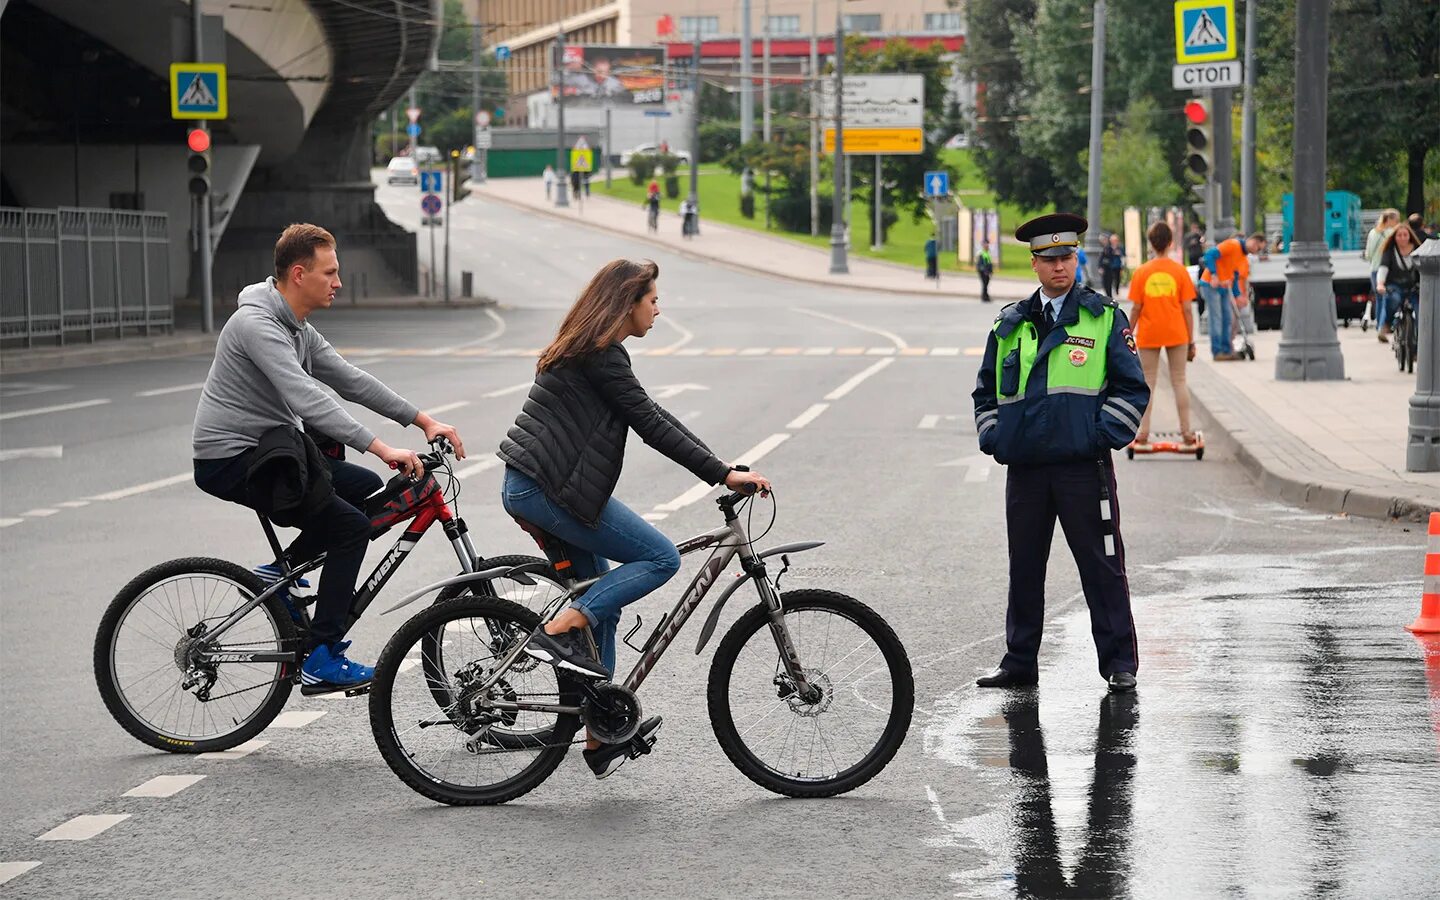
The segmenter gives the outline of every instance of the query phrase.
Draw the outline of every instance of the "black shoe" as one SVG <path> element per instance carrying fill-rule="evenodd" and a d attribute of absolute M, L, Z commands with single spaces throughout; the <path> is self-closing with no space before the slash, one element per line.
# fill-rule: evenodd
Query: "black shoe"
<path fill-rule="evenodd" d="M 547 634 L 542 630 L 530 638 L 523 649 L 525 654 L 554 666 L 591 678 L 606 680 L 612 679 L 612 672 L 592 657 L 583 630 L 578 628 L 556 635 Z"/>
<path fill-rule="evenodd" d="M 617 744 L 603 744 L 593 750 L 586 749 L 582 755 L 597 779 L 603 779 L 614 772 L 628 759 L 651 751 L 657 739 L 656 735 L 663 721 L 662 716 L 654 716 L 642 722 L 636 733 L 630 740 Z"/>
<path fill-rule="evenodd" d="M 1003 667 L 999 667 L 991 673 L 976 679 L 977 686 L 999 688 L 1010 687 L 1033 686 L 1038 683 L 1038 672 L 1021 673 L 1012 671 Z"/>
<path fill-rule="evenodd" d="M 1108 683 L 1110 692 L 1119 693 L 1130 692 L 1135 690 L 1137 685 L 1137 680 L 1134 673 L 1126 672 L 1114 672 L 1108 679 Z"/>

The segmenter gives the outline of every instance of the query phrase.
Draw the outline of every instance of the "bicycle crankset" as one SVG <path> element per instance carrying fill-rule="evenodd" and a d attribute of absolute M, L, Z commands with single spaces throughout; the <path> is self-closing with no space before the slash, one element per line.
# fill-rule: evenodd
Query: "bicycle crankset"
<path fill-rule="evenodd" d="M 604 743 L 615 744 L 627 741 L 635 735 L 641 722 L 642 712 L 638 696 L 630 689 L 612 682 L 601 682 L 585 687 L 586 694 L 581 704 L 582 719 L 592 736 Z"/>

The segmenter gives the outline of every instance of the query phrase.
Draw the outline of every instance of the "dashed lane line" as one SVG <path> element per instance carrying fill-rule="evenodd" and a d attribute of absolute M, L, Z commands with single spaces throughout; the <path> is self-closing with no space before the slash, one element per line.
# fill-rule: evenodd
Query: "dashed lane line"
<path fill-rule="evenodd" d="M 52 508 L 35 508 L 22 513 L 22 517 L 31 518 L 42 518 L 54 515 L 60 510 Z"/>
<path fill-rule="evenodd" d="M 199 754 L 197 759 L 206 760 L 233 760 L 243 758 L 257 751 L 271 742 L 263 740 L 253 739 L 229 750 L 208 752 Z"/>
<path fill-rule="evenodd" d="M 64 404 L 0 413 L 0 420 L 10 420 L 27 417 L 93 407 L 111 403 L 111 399 L 94 399 Z"/>
<path fill-rule="evenodd" d="M 0 862 L 0 886 L 12 880 L 41 865 L 41 861 L 11 861 L 9 862 Z"/>
<path fill-rule="evenodd" d="M 470 405 L 470 401 L 466 400 L 461 400 L 431 408 L 426 410 L 427 414 L 434 416 L 441 415 Z"/>
<path fill-rule="evenodd" d="M 281 713 L 267 726 L 273 728 L 295 729 L 302 728 L 312 723 L 325 715 L 325 711 L 315 710 L 289 710 Z"/>
<path fill-rule="evenodd" d="M 786 426 L 788 430 L 798 430 L 803 428 L 812 422 L 822 414 L 825 410 L 829 408 L 829 403 L 816 403 L 794 419 Z"/>
<path fill-rule="evenodd" d="M 475 464 L 459 470 L 455 471 L 455 476 L 462 479 L 470 477 L 500 466 L 503 462 L 497 457 L 492 456 L 486 458 Z"/>
<path fill-rule="evenodd" d="M 88 814 L 77 816 L 43 834 L 36 838 L 37 841 L 77 841 L 88 840 L 129 818 L 130 814 Z"/>
<path fill-rule="evenodd" d="M 529 389 L 533 385 L 533 381 L 528 381 L 495 390 L 480 395 L 485 399 L 497 398 Z"/>
<path fill-rule="evenodd" d="M 188 384 L 136 392 L 133 396 L 144 398 L 159 396 L 196 390 L 201 390 L 204 386 L 205 382 L 197 382 Z"/>
<path fill-rule="evenodd" d="M 894 363 L 894 357 L 880 360 L 846 381 L 826 395 L 823 400 L 832 402 L 843 398 L 869 378 Z"/>
<path fill-rule="evenodd" d="M 22 518 L 0 518 L 0 528 L 9 527 L 20 523 L 25 520 Z"/>
<path fill-rule="evenodd" d="M 719 487 L 701 483 L 695 485 L 671 501 L 657 505 L 653 511 L 663 513 L 672 513 L 703 499 Z M 774 433 L 735 459 L 734 465 L 753 465 L 774 449 L 792 436 L 788 433 Z"/>
<path fill-rule="evenodd" d="M 206 775 L 190 774 L 164 775 L 155 777 L 125 792 L 122 796 L 127 797 L 162 798 L 171 797 L 204 779 Z"/>
<path fill-rule="evenodd" d="M 155 490 L 187 482 L 193 480 L 194 476 L 193 472 L 185 472 L 180 474 L 133 486 L 92 496 L 86 499 L 97 501 L 110 501 L 122 499 Z"/>

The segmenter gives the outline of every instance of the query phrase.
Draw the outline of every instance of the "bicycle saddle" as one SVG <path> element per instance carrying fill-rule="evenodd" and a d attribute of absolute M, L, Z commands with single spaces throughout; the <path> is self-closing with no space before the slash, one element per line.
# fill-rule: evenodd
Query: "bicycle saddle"
<path fill-rule="evenodd" d="M 569 578 L 572 562 L 569 557 L 566 543 L 521 517 L 512 515 L 519 527 L 532 537 L 558 574 Z"/>

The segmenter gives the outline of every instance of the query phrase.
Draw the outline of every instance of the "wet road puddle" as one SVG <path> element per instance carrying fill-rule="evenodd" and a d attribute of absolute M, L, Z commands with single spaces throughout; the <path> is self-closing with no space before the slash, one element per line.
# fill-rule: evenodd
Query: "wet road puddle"
<path fill-rule="evenodd" d="M 967 685 L 940 702 L 924 734 L 925 748 L 954 774 L 928 786 L 936 827 L 929 845 L 981 863 L 951 870 L 956 897 L 1422 896 L 1435 891 L 1440 858 L 1440 636 L 1420 640 L 1402 627 L 1414 618 L 1420 595 L 1420 578 L 1374 581 L 1374 575 L 1403 570 L 1374 564 L 1387 548 L 1339 548 L 1307 555 L 1217 554 L 1187 557 L 1142 572 L 1149 594 L 1134 599 L 1141 654 L 1140 687 L 1134 695 L 1108 695 L 1098 674 L 1084 604 L 1048 625 L 1039 688 L 987 692 Z M 981 804 L 965 786 L 979 783 L 996 802 Z M 1416 548 L 1400 547 L 1408 563 Z"/>

